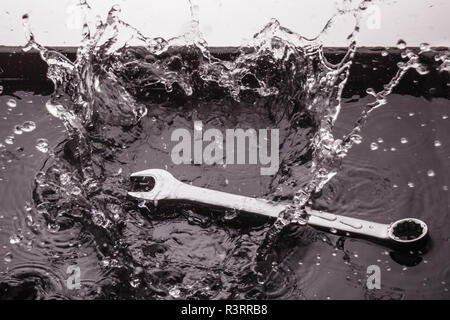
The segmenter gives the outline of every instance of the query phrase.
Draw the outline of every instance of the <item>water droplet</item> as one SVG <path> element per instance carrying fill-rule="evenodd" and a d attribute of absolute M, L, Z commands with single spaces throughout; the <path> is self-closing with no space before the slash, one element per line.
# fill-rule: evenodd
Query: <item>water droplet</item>
<path fill-rule="evenodd" d="M 94 209 L 93 211 L 92 209 L 92 220 L 94 224 L 101 227 L 106 228 L 109 226 L 110 222 L 105 216 L 103 212 Z"/>
<path fill-rule="evenodd" d="M 429 44 L 427 43 L 421 43 L 420 46 L 419 45 L 421 51 L 424 52 L 430 51 L 431 48 Z"/>
<path fill-rule="evenodd" d="M 11 108 L 15 108 L 17 105 L 17 104 L 16 100 L 12 99 L 9 99 L 6 103 L 7 106 Z"/>
<path fill-rule="evenodd" d="M 5 138 L 5 143 L 10 145 L 14 144 L 14 138 L 13 136 L 9 136 Z"/>
<path fill-rule="evenodd" d="M 21 129 L 24 132 L 30 132 L 36 129 L 36 124 L 32 121 L 27 121 L 22 124 Z"/>
<path fill-rule="evenodd" d="M 64 173 L 60 175 L 60 181 L 61 185 L 66 185 L 70 182 L 71 178 L 69 174 L 68 173 Z"/>
<path fill-rule="evenodd" d="M 443 146 L 442 145 L 441 141 L 437 140 L 434 141 L 434 146 L 437 147 Z"/>
<path fill-rule="evenodd" d="M 36 149 L 43 153 L 47 153 L 49 150 L 48 140 L 43 138 L 37 140 Z"/>
<path fill-rule="evenodd" d="M 13 134 L 20 135 L 23 133 L 22 129 L 20 125 L 16 125 L 14 128 L 13 132 L 15 133 Z"/>
<path fill-rule="evenodd" d="M 401 50 L 405 49 L 407 44 L 406 43 L 404 40 L 400 39 L 401 40 L 398 40 L 397 44 L 397 48 Z"/>
<path fill-rule="evenodd" d="M 25 211 L 30 212 L 32 209 L 32 205 L 28 202 L 27 201 L 24 207 Z"/>
<path fill-rule="evenodd" d="M 370 145 L 370 149 L 373 151 L 377 150 L 378 148 L 378 144 L 374 142 L 373 141 Z"/>
<path fill-rule="evenodd" d="M 403 137 L 402 137 L 400 141 L 401 141 L 402 145 L 403 144 L 409 143 L 408 142 L 407 138 Z"/>
<path fill-rule="evenodd" d="M 136 278 L 130 281 L 130 284 L 133 288 L 137 288 L 140 284 L 140 280 Z"/>
<path fill-rule="evenodd" d="M 393 153 L 394 152 L 397 150 L 395 147 L 391 147 L 390 149 Z"/>
<path fill-rule="evenodd" d="M 174 287 L 169 290 L 169 295 L 176 299 L 180 297 L 181 293 L 179 289 L 176 287 Z"/>
<path fill-rule="evenodd" d="M 408 182 L 408 187 L 413 188 L 415 187 L 414 183 L 410 182 Z"/>
<path fill-rule="evenodd" d="M 12 235 L 9 240 L 10 244 L 17 244 L 21 242 L 21 237 L 20 237 L 17 235 Z"/>
<path fill-rule="evenodd" d="M 433 170 L 429 170 L 428 169 L 427 174 L 429 177 L 434 177 L 435 176 L 435 172 Z"/>
<path fill-rule="evenodd" d="M 374 96 L 376 96 L 376 93 L 374 89 L 372 88 L 367 88 L 366 91 L 367 94 Z"/>
<path fill-rule="evenodd" d="M 7 252 L 4 257 L 4 261 L 8 263 L 10 263 L 12 260 L 13 256 L 11 252 Z"/>
<path fill-rule="evenodd" d="M 351 140 L 356 144 L 360 144 L 362 142 L 362 138 L 361 136 L 357 134 L 353 134 L 351 137 Z"/>
<path fill-rule="evenodd" d="M 378 143 L 382 143 L 385 141 L 381 138 L 378 138 L 377 141 Z"/>
<path fill-rule="evenodd" d="M 442 118 L 444 120 L 448 119 L 448 115 L 443 115 Z"/>

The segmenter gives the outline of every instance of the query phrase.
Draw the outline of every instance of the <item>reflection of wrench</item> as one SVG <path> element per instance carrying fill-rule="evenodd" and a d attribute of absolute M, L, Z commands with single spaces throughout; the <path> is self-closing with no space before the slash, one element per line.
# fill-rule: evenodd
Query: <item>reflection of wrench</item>
<path fill-rule="evenodd" d="M 165 200 L 174 200 L 204 204 L 276 218 L 281 212 L 287 208 L 287 204 L 277 204 L 267 200 L 237 195 L 189 185 L 181 182 L 168 172 L 160 169 L 151 169 L 133 173 L 130 177 L 150 177 L 155 185 L 148 191 L 138 192 L 128 192 L 130 196 L 141 199 L 154 201 Z M 328 213 L 307 208 L 308 218 L 308 224 L 332 233 L 343 233 L 347 235 L 357 235 L 387 241 L 399 245 L 409 245 L 416 244 L 421 240 L 425 239 L 428 231 L 427 225 L 423 221 L 413 218 L 402 219 L 389 224 L 384 224 Z"/>

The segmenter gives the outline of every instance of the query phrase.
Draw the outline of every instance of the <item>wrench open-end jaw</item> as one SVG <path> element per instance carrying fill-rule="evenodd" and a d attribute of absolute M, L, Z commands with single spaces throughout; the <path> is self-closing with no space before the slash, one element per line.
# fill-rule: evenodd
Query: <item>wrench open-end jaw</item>
<path fill-rule="evenodd" d="M 177 200 L 177 187 L 182 183 L 173 176 L 173 175 L 166 171 L 161 169 L 149 169 L 138 172 L 132 173 L 130 177 L 147 177 L 153 180 L 154 184 L 153 188 L 149 191 L 135 192 L 127 192 L 130 196 L 144 200 L 154 201 L 165 200 Z"/>
<path fill-rule="evenodd" d="M 127 193 L 132 197 L 144 200 L 154 201 L 165 200 L 179 200 L 213 206 L 261 215 L 273 218 L 277 218 L 281 212 L 287 209 L 288 204 L 275 203 L 264 199 L 252 198 L 194 186 L 181 182 L 168 172 L 161 169 L 151 169 L 132 173 L 131 177 L 148 177 L 155 181 L 152 189 L 148 191 Z M 378 240 L 402 247 L 412 247 L 422 245 L 428 237 L 428 228 L 424 221 L 414 218 L 406 218 L 387 224 L 378 223 L 324 212 L 307 208 L 308 224 L 312 226 L 331 233 L 341 233 L 349 236 L 358 236 Z"/>

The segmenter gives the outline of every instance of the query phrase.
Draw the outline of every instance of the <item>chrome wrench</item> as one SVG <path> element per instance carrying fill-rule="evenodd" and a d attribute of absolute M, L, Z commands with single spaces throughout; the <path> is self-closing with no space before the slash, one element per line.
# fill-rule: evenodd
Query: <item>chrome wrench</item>
<path fill-rule="evenodd" d="M 263 199 L 254 198 L 198 187 L 181 182 L 168 172 L 161 169 L 150 169 L 131 174 L 131 177 L 147 177 L 153 179 L 154 185 L 149 191 L 131 192 L 127 193 L 134 198 L 151 201 L 170 200 L 197 203 L 266 216 L 272 218 L 277 218 L 281 212 L 287 209 L 288 205 L 276 203 Z M 428 228 L 424 221 L 414 218 L 409 218 L 398 220 L 389 224 L 385 224 L 348 217 L 306 208 L 308 216 L 308 225 L 333 233 L 342 233 L 348 236 L 357 236 L 370 238 L 397 245 L 405 246 L 420 244 L 428 236 Z"/>

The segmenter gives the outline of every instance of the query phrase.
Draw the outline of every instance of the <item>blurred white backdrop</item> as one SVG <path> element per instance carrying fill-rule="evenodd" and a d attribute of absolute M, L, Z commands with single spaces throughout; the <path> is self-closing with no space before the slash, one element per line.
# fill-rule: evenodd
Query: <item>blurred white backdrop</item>
<path fill-rule="evenodd" d="M 195 0 L 199 7 L 200 21 L 200 29 L 210 46 L 233 46 L 244 44 L 272 18 L 278 19 L 282 25 L 309 38 L 315 37 L 324 26 L 341 2 L 337 0 Z M 398 39 L 403 39 L 411 46 L 416 46 L 423 42 L 429 43 L 433 46 L 449 46 L 450 0 L 381 0 L 375 2 L 376 6 L 367 11 L 359 40 L 359 46 L 395 46 Z M 23 45 L 25 40 L 20 17 L 27 12 L 30 16 L 30 21 L 38 42 L 51 46 L 78 46 L 81 31 L 77 29 L 77 10 L 75 6 L 80 0 L 1 0 L 0 9 L 0 45 L 14 46 Z M 95 13 L 104 18 L 112 5 L 119 4 L 122 9 L 122 19 L 135 27 L 147 36 L 168 38 L 182 34 L 188 29 L 190 21 L 189 0 L 88 0 Z M 346 38 L 352 26 L 351 19 L 342 19 L 326 38 L 325 45 L 332 46 L 346 46 Z"/>

